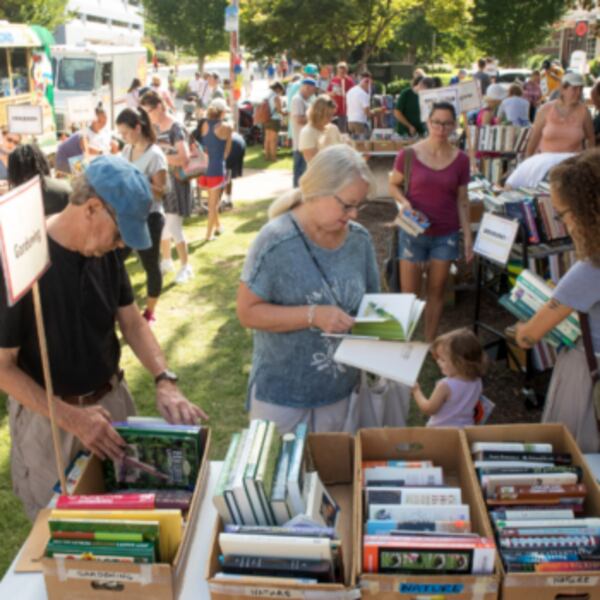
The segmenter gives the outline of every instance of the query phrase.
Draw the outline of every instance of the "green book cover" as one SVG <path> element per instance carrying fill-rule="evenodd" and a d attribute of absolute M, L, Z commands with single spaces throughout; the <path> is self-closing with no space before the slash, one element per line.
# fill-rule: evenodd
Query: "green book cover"
<path fill-rule="evenodd" d="M 106 460 L 103 462 L 106 491 L 125 489 L 182 489 L 193 490 L 201 463 L 202 453 L 201 427 L 172 425 L 119 423 L 114 427 L 127 444 L 125 458 L 119 461 Z"/>
<path fill-rule="evenodd" d="M 213 503 L 224 523 L 227 524 L 234 523 L 236 519 L 236 515 L 230 510 L 225 497 L 225 493 L 233 470 L 235 458 L 242 434 L 238 432 L 233 434 L 229 446 L 217 484 L 213 498 Z"/>
<path fill-rule="evenodd" d="M 257 427 L 256 432 L 245 469 L 243 480 L 243 487 L 247 498 L 252 510 L 257 525 L 268 525 L 268 516 L 265 512 L 260 500 L 259 493 L 255 482 L 255 478 L 263 448 L 265 437 L 267 430 L 267 421 L 260 421 Z"/>
<path fill-rule="evenodd" d="M 128 559 L 133 562 L 144 563 L 156 563 L 155 545 L 149 542 L 140 542 L 136 543 L 130 542 L 103 542 L 76 540 L 55 540 L 51 539 L 48 543 L 45 552 L 46 556 L 51 557 L 59 556 L 64 557 L 71 557 L 89 560 L 100 559 L 98 560 L 123 559 Z"/>
<path fill-rule="evenodd" d="M 269 500 L 271 494 L 274 476 L 274 472 L 281 443 L 281 438 L 277 432 L 276 426 L 274 422 L 268 422 L 267 427 L 264 444 L 256 474 L 255 480 L 260 500 L 267 518 L 268 524 L 275 524 L 275 518 L 273 514 Z"/>
<path fill-rule="evenodd" d="M 361 302 L 354 325 L 351 331 L 352 335 L 367 336 L 392 341 L 409 341 L 411 338 L 423 311 L 425 303 L 417 298 L 414 294 L 366 294 Z"/>

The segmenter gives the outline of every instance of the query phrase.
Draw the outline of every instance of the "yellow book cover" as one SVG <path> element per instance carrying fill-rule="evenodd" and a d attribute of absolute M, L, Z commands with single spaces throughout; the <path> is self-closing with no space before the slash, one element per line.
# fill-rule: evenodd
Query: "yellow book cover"
<path fill-rule="evenodd" d="M 101 519 L 116 520 L 158 521 L 160 525 L 159 548 L 161 562 L 172 563 L 181 542 L 183 525 L 181 511 L 172 509 L 138 510 L 96 510 L 92 511 L 74 510 L 65 510 L 53 509 L 50 515 L 50 519 L 74 519 L 97 520 Z"/>

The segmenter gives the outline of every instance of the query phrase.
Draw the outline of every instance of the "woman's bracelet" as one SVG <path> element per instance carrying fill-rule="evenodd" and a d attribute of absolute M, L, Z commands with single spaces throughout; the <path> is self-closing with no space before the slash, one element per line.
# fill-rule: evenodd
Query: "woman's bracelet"
<path fill-rule="evenodd" d="M 308 306 L 308 315 L 307 313 L 308 321 L 308 327 L 312 327 L 312 326 L 314 322 L 314 318 L 317 306 L 316 304 L 312 304 Z"/>

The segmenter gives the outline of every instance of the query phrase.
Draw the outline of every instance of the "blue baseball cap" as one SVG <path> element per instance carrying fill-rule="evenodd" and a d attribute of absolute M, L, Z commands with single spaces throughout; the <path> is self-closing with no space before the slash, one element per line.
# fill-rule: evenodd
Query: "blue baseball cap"
<path fill-rule="evenodd" d="M 301 83 L 304 85 L 316 86 L 317 84 L 317 83 L 314 79 L 310 78 L 304 78 Z"/>
<path fill-rule="evenodd" d="M 147 220 L 152 200 L 152 193 L 147 177 L 135 166 L 119 156 L 105 155 L 97 158 L 92 161 L 85 171 L 85 177 L 101 199 L 112 207 L 116 214 L 116 218 L 121 237 L 126 245 L 137 250 L 147 249 L 151 247 L 151 240 L 147 224 Z"/>
<path fill-rule="evenodd" d="M 314 64 L 310 63 L 304 66 L 303 72 L 307 75 L 314 76 L 318 75 L 319 71 L 318 66 Z"/>

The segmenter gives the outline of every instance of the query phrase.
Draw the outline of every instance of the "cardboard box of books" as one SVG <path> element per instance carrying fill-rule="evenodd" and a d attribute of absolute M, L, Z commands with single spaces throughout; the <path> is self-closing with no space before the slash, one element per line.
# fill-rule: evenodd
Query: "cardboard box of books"
<path fill-rule="evenodd" d="M 356 140 L 353 142 L 356 150 L 360 152 L 368 152 L 372 150 L 372 145 L 371 141 L 367 140 Z"/>
<path fill-rule="evenodd" d="M 376 140 L 372 142 L 372 150 L 376 152 L 392 152 L 396 151 L 396 140 Z"/>
<path fill-rule="evenodd" d="M 26 544 L 23 571 L 43 571 L 48 599 L 102 600 L 115 591 L 122 600 L 168 600 L 177 598 L 181 586 L 206 484 L 211 433 L 208 427 L 176 426 L 168 433 L 140 419 L 138 426 L 125 423 L 118 429 L 128 443 L 128 458 L 114 469 L 94 456 L 87 462 L 71 496 L 61 496 L 55 509 L 46 508 L 40 512 Z M 129 426 L 132 437 L 127 437 L 123 432 Z M 181 480 L 173 481 L 176 471 Z M 114 493 L 107 494 L 107 484 Z"/>
<path fill-rule="evenodd" d="M 386 600 L 440 597 L 450 597 L 460 600 L 471 598 L 490 600 L 498 598 L 500 568 L 491 529 L 472 469 L 464 437 L 458 429 L 434 428 L 386 428 L 359 430 L 356 440 L 355 477 L 355 563 L 363 597 Z"/>
<path fill-rule="evenodd" d="M 206 574 L 212 600 L 247 599 L 261 597 L 311 598 L 349 600 L 361 597 L 356 587 L 353 549 L 354 525 L 353 489 L 354 459 L 354 437 L 344 433 L 307 434 L 303 425 L 274 444 L 274 455 L 277 459 L 271 483 L 268 475 L 260 482 L 252 472 L 252 450 L 249 455 L 244 448 L 245 440 L 260 437 L 261 424 L 267 424 L 264 446 L 270 443 L 268 437 L 271 424 L 264 421 L 251 421 L 248 431 L 234 434 L 213 500 L 219 513 L 213 533 Z M 230 453 L 248 457 L 246 466 L 228 465 Z M 242 486 L 236 485 L 238 471 L 249 475 Z M 263 489 L 267 490 L 267 504 L 261 501 Z M 258 499 L 248 492 L 258 487 Z M 242 451 L 236 452 L 236 443 Z"/>
<path fill-rule="evenodd" d="M 496 532 L 502 571 L 502 599 L 507 600 L 554 600 L 558 598 L 584 598 L 588 600 L 600 600 L 600 490 L 572 435 L 562 424 L 512 424 L 483 426 L 466 428 L 464 432 L 472 457 L 472 469 L 476 467 L 482 496 L 487 504 L 490 523 Z"/>

